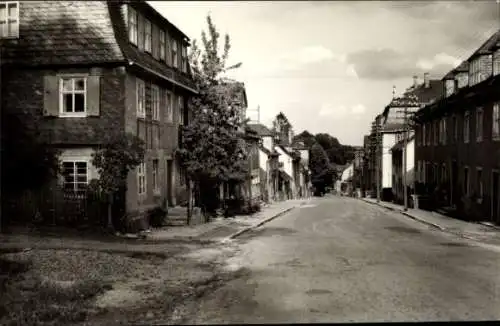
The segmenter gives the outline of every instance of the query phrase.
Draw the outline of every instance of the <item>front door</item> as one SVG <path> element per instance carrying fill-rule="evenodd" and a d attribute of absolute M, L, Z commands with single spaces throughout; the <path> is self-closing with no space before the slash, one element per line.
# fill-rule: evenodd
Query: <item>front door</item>
<path fill-rule="evenodd" d="M 492 172 L 492 208 L 492 220 L 495 222 L 500 224 L 500 173 L 496 171 Z"/>

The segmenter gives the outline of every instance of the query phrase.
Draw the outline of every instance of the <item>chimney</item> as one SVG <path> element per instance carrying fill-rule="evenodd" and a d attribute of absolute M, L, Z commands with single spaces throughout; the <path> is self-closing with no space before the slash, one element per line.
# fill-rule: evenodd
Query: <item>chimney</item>
<path fill-rule="evenodd" d="M 429 88 L 430 87 L 430 83 L 429 74 L 427 71 L 425 74 L 424 72 L 424 84 L 425 88 Z"/>
<path fill-rule="evenodd" d="M 414 75 L 413 78 L 413 87 L 416 88 L 418 87 L 418 76 Z"/>

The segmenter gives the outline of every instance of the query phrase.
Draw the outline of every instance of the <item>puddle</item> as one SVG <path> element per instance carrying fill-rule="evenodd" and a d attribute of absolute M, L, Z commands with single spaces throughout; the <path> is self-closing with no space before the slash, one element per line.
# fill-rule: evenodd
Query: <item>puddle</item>
<path fill-rule="evenodd" d="M 447 243 L 440 243 L 441 246 L 456 247 L 470 247 L 470 245 L 465 243 L 454 242 L 451 242 Z"/>
<path fill-rule="evenodd" d="M 421 232 L 421 231 L 411 228 L 405 227 L 394 226 L 390 227 L 385 227 L 385 229 L 401 233 L 414 234 L 420 234 Z"/>

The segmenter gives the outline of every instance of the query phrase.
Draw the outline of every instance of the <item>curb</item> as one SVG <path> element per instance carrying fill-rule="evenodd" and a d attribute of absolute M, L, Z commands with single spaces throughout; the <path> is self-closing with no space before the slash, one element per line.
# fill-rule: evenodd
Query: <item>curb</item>
<path fill-rule="evenodd" d="M 363 201 L 389 210 L 398 212 L 414 220 L 440 230 L 441 231 L 446 231 L 446 229 L 438 225 L 431 222 L 426 221 L 422 219 L 418 218 L 407 212 L 390 207 L 382 205 L 378 203 L 365 200 L 363 200 Z"/>
<path fill-rule="evenodd" d="M 479 224 L 480 224 L 487 227 L 494 229 L 498 231 L 500 231 L 500 226 L 491 225 L 483 222 L 479 222 Z"/>
<path fill-rule="evenodd" d="M 251 230 L 259 227 L 266 223 L 267 223 L 274 219 L 283 215 L 296 208 L 295 206 L 294 206 L 278 213 L 254 225 L 245 228 L 236 232 L 223 240 L 222 241 L 222 242 L 226 242 L 235 238 Z"/>

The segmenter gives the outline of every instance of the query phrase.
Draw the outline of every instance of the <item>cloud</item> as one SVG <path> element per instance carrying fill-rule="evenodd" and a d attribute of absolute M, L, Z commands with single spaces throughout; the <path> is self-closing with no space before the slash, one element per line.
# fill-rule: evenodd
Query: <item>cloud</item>
<path fill-rule="evenodd" d="M 338 105 L 338 106 L 330 104 L 323 104 L 318 114 L 319 117 L 328 117 L 337 118 L 344 117 L 350 115 L 357 115 L 362 114 L 367 110 L 363 104 L 357 104 L 349 108 L 344 105 Z"/>
<path fill-rule="evenodd" d="M 415 75 L 423 75 L 423 73 L 428 72 L 437 77 L 445 74 L 460 64 L 461 60 L 444 52 L 439 53 L 429 58 L 419 58 L 416 53 L 411 54 L 399 52 L 392 49 L 385 48 L 376 50 L 368 49 L 352 53 L 347 56 L 347 61 L 353 68 L 359 78 L 375 80 L 392 80 L 402 78 L 409 78 Z"/>

